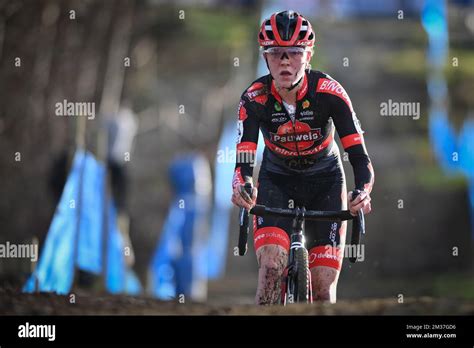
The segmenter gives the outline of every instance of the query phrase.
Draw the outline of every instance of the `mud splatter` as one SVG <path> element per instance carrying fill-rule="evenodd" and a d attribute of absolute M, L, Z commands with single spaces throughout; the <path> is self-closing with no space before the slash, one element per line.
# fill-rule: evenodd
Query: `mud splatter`
<path fill-rule="evenodd" d="M 257 258 L 259 266 L 259 270 L 258 283 L 256 297 L 256 303 L 260 305 L 268 305 L 277 304 L 280 302 L 281 290 L 281 278 L 283 271 L 287 264 L 288 252 L 278 245 L 268 245 L 260 248 L 257 252 Z"/>

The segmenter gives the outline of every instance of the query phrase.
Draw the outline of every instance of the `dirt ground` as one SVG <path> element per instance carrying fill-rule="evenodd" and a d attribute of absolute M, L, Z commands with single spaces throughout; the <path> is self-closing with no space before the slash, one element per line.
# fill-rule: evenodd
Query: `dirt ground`
<path fill-rule="evenodd" d="M 47 293 L 23 294 L 10 290 L 0 290 L 0 315 L 474 315 L 474 301 L 447 299 L 439 299 L 430 297 L 406 298 L 400 304 L 396 298 L 349 300 L 341 300 L 336 304 L 291 305 L 286 307 L 278 306 L 258 307 L 254 305 L 193 303 L 173 301 L 166 302 L 147 297 L 141 297 L 101 295 L 86 293 L 75 293 L 75 303 L 71 303 L 69 296 L 61 296 Z"/>

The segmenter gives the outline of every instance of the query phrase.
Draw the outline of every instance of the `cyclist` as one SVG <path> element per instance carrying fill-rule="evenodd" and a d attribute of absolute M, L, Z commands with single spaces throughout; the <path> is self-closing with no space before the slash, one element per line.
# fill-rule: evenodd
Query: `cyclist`
<path fill-rule="evenodd" d="M 304 205 L 306 209 L 319 210 L 342 210 L 348 208 L 354 216 L 360 209 L 366 214 L 371 211 L 370 194 L 374 181 L 374 172 L 364 142 L 363 133 L 347 93 L 339 83 L 323 72 L 311 70 L 309 65 L 316 37 L 309 21 L 295 11 L 282 11 L 274 14 L 262 23 L 258 38 L 270 74 L 257 79 L 242 94 L 238 111 L 237 160 L 232 184 L 233 188 L 232 202 L 237 206 L 249 209 L 256 204 L 285 208 L 291 208 Z M 307 221 L 305 225 L 306 246 L 309 251 L 309 265 L 311 273 L 313 300 L 336 302 L 336 289 L 341 267 L 346 234 L 346 222 L 319 222 Z M 274 304 L 280 301 L 281 276 L 287 263 L 292 219 L 269 217 L 254 218 L 254 242 L 259 268 L 256 304 Z M 352 201 L 352 191 L 347 195 L 345 177 L 338 147 L 334 140 L 335 129 L 353 168 L 356 188 L 363 192 Z M 266 143 L 257 185 L 248 196 L 243 185 L 247 182 L 251 184 L 259 129 Z"/>

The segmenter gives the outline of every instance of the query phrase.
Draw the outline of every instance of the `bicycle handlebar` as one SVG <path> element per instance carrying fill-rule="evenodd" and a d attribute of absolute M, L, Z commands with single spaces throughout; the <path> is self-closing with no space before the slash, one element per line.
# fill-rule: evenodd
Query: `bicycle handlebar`
<path fill-rule="evenodd" d="M 350 214 L 349 210 L 335 211 L 325 211 L 305 210 L 304 215 L 305 220 L 319 221 L 323 221 L 340 220 L 342 221 L 354 219 L 355 217 Z M 263 205 L 256 205 L 250 210 L 250 214 L 261 216 L 270 215 L 282 217 L 294 218 L 298 215 L 297 209 L 269 208 Z"/>
<path fill-rule="evenodd" d="M 358 258 L 359 250 L 358 246 L 361 240 L 361 234 L 365 234 L 365 220 L 364 213 L 360 209 L 357 216 L 353 218 L 352 229 L 351 245 L 356 245 L 356 255 L 350 254 L 349 261 L 354 264 Z M 353 192 L 352 201 L 362 192 L 356 189 Z"/>
<path fill-rule="evenodd" d="M 268 215 L 291 218 L 302 217 L 306 220 L 319 221 L 326 221 L 341 220 L 339 221 L 353 220 L 352 227 L 352 234 L 351 245 L 359 245 L 361 238 L 361 234 L 365 234 L 365 220 L 363 212 L 359 209 L 357 216 L 352 215 L 349 210 L 333 211 L 319 211 L 313 210 L 289 209 L 267 207 L 263 205 L 255 205 L 249 212 L 244 208 L 240 208 L 239 220 L 240 224 L 239 242 L 238 247 L 240 256 L 246 255 L 247 249 L 247 244 L 249 228 L 249 214 L 260 216 Z M 252 186 L 248 183 L 244 185 L 247 193 L 251 194 Z M 362 192 L 356 189 L 353 192 L 352 200 L 353 200 Z M 357 256 L 352 255 L 349 259 L 351 263 L 355 263 L 357 260 Z"/>
<path fill-rule="evenodd" d="M 244 256 L 247 251 L 247 244 L 249 229 L 249 212 L 244 208 L 240 208 L 239 219 L 239 223 L 240 227 L 239 236 L 238 247 L 240 256 Z M 250 183 L 246 183 L 244 186 L 245 191 L 251 196 L 252 194 L 252 186 Z"/>

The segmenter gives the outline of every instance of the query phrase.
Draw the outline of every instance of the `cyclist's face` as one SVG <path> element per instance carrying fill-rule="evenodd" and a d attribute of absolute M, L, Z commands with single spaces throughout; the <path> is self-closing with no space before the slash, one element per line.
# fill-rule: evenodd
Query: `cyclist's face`
<path fill-rule="evenodd" d="M 279 86 L 289 88 L 292 84 L 296 82 L 303 76 L 305 68 L 306 68 L 311 58 L 311 52 L 301 47 L 273 47 L 265 50 L 263 54 L 267 59 L 271 75 L 272 75 L 275 81 Z"/>

